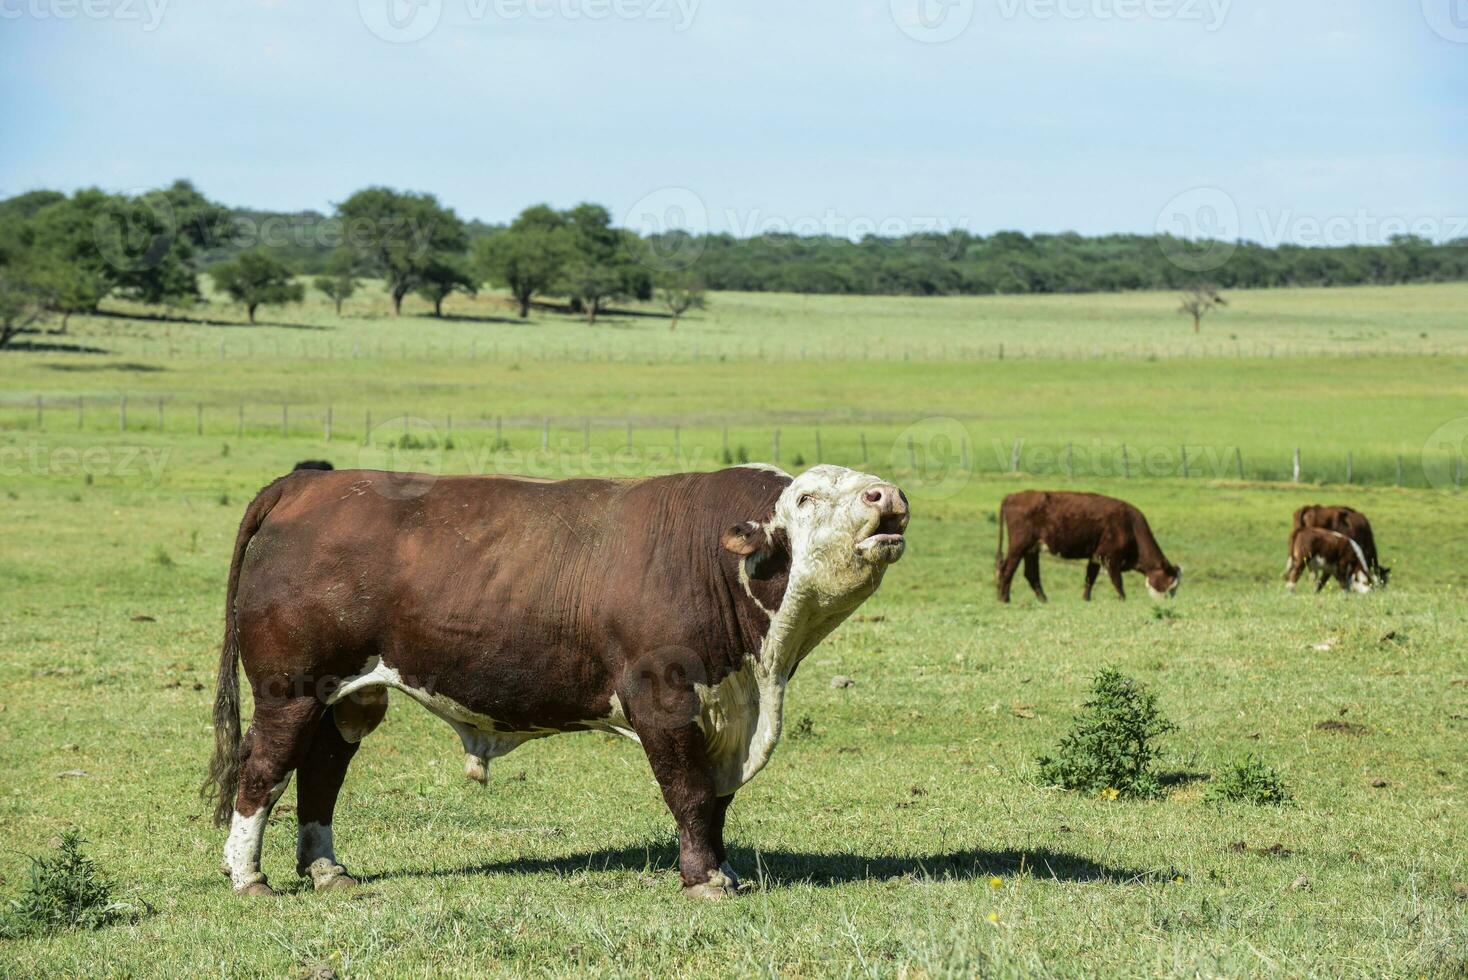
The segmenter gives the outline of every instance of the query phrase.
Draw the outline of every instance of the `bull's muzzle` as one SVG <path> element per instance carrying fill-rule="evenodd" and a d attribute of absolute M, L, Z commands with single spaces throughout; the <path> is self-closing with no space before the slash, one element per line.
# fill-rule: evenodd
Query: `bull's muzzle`
<path fill-rule="evenodd" d="M 856 551 L 869 561 L 880 564 L 889 564 L 901 558 L 905 550 L 905 532 L 910 516 L 907 498 L 897 486 L 883 483 L 871 486 L 862 493 L 862 502 L 876 511 L 873 518 L 863 530 L 863 534 L 856 546 Z"/>

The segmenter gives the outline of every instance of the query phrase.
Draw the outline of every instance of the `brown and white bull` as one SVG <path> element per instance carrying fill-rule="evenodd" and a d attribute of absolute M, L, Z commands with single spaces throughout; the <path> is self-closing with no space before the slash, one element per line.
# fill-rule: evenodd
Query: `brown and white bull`
<path fill-rule="evenodd" d="M 1298 509 L 1293 515 L 1292 533 L 1304 527 L 1314 527 L 1334 531 L 1345 535 L 1359 545 L 1374 583 L 1378 587 L 1386 587 L 1391 569 L 1381 565 L 1372 526 L 1365 514 L 1346 506 L 1307 505 Z M 1329 571 L 1321 571 L 1318 587 L 1322 587 L 1329 576 Z"/>
<path fill-rule="evenodd" d="M 1287 589 L 1294 591 L 1297 582 L 1308 566 L 1320 572 L 1315 591 L 1321 591 L 1328 580 L 1333 576 L 1343 591 L 1349 590 L 1361 593 L 1371 592 L 1374 582 L 1368 560 L 1361 546 L 1348 536 L 1339 532 L 1316 527 L 1305 526 L 1293 530 L 1289 542 L 1289 553 L 1285 576 Z"/>
<path fill-rule="evenodd" d="M 1039 555 L 1042 548 L 1058 558 L 1087 561 L 1083 598 L 1089 602 L 1099 570 L 1104 566 L 1119 598 L 1126 599 L 1122 573 L 1135 570 L 1144 573 L 1148 590 L 1155 599 L 1176 595 L 1183 570 L 1166 559 L 1141 511 L 1127 502 L 1097 494 L 1029 490 L 1006 496 L 999 511 L 999 542 L 995 560 L 999 601 L 1009 603 L 1012 578 L 1023 561 L 1025 578 L 1040 601 L 1048 601 L 1040 581 Z M 1006 529 L 1010 540 L 1007 553 L 1004 545 Z"/>
<path fill-rule="evenodd" d="M 266 487 L 249 506 L 239 531 L 229 577 L 225 632 L 214 713 L 218 742 L 205 794 L 216 801 L 216 822 L 230 825 L 223 866 L 238 893 L 270 894 L 260 867 L 262 838 L 271 808 L 296 774 L 298 807 L 297 871 L 323 890 L 353 884 L 333 848 L 333 808 L 357 744 L 384 718 L 387 690 L 397 690 L 449 723 L 464 743 L 467 777 L 486 782 L 490 761 L 535 737 L 588 729 L 617 733 L 640 742 L 679 829 L 679 867 L 686 894 L 716 898 L 738 888 L 723 842 L 724 816 L 735 792 L 767 763 L 781 735 L 785 686 L 804 656 L 877 589 L 887 568 L 904 554 L 908 506 L 900 489 L 874 476 L 827 464 L 794 477 L 768 466 L 630 480 L 582 479 L 552 482 L 500 477 L 430 477 L 368 471 L 296 472 Z M 252 688 L 256 709 L 248 732 L 240 735 L 238 660 Z"/>

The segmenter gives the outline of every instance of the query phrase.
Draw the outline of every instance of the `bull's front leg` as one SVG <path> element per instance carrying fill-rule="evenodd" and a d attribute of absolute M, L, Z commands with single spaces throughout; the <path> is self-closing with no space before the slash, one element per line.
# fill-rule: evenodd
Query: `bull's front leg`
<path fill-rule="evenodd" d="M 714 774 L 707 758 L 702 730 L 693 723 L 672 728 L 651 724 L 637 730 L 666 803 L 677 821 L 679 837 L 679 866 L 684 893 L 690 897 L 719 898 L 734 894 L 740 885 L 737 876 L 728 864 L 722 836 L 725 812 L 732 796 L 719 797 L 715 790 Z"/>

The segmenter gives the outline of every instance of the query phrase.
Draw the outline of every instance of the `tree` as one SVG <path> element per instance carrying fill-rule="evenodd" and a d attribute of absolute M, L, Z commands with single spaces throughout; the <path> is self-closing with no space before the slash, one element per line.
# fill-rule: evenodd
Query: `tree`
<path fill-rule="evenodd" d="M 1199 284 L 1190 288 L 1185 292 L 1178 312 L 1192 315 L 1195 333 L 1200 332 L 1202 318 L 1216 308 L 1227 305 L 1226 301 L 1213 285 Z"/>
<path fill-rule="evenodd" d="M 9 344 L 18 334 L 41 318 L 45 311 L 43 292 L 30 276 L 25 260 L 12 245 L 0 245 L 0 349 Z"/>
<path fill-rule="evenodd" d="M 468 269 L 464 261 L 456 257 L 440 256 L 431 261 L 421 272 L 422 283 L 417 289 L 417 293 L 432 304 L 435 317 L 442 317 L 442 302 L 454 292 L 463 292 L 469 295 L 477 294 L 479 281 Z"/>
<path fill-rule="evenodd" d="M 218 289 L 246 307 L 249 324 L 255 324 L 255 310 L 261 305 L 276 305 L 301 301 L 304 297 L 304 287 L 292 281 L 292 273 L 286 266 L 260 251 L 244 252 L 234 260 L 216 265 L 208 271 Z"/>
<path fill-rule="evenodd" d="M 518 304 L 520 317 L 526 319 L 535 294 L 550 292 L 560 280 L 570 248 L 564 217 L 546 205 L 535 205 L 524 210 L 509 227 L 477 242 L 474 257 L 476 267 L 486 281 L 507 287 Z"/>
<path fill-rule="evenodd" d="M 688 280 L 672 283 L 662 288 L 658 294 L 660 300 L 672 315 L 669 330 L 675 330 L 682 315 L 690 310 L 706 308 L 705 290 L 700 282 Z"/>
<path fill-rule="evenodd" d="M 401 192 L 382 187 L 373 187 L 356 193 L 336 207 L 338 215 L 344 221 L 347 240 L 367 268 L 383 277 L 396 315 L 400 315 L 403 297 L 424 284 L 426 271 L 436 258 L 446 253 L 456 255 L 463 253 L 468 246 L 464 225 L 452 210 L 441 206 L 432 194 Z"/>
<path fill-rule="evenodd" d="M 358 285 L 356 277 L 357 261 L 352 252 L 346 249 L 338 249 L 332 253 L 327 262 L 326 273 L 313 279 L 313 287 L 333 301 L 337 317 L 341 315 L 343 302 L 354 294 Z"/>

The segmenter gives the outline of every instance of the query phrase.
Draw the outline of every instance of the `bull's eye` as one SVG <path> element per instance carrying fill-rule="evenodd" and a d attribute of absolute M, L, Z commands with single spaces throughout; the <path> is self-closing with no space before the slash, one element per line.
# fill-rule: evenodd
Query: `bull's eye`
<path fill-rule="evenodd" d="M 804 506 L 814 500 L 813 495 L 806 493 L 808 494 L 802 494 L 798 499 L 797 506 Z"/>

